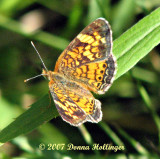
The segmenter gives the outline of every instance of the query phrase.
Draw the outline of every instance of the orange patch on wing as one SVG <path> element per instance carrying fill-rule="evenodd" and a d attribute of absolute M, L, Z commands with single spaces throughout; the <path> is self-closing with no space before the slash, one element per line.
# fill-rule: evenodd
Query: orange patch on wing
<path fill-rule="evenodd" d="M 80 46 L 76 48 L 79 50 L 79 53 L 82 53 L 84 48 L 83 46 Z"/>
<path fill-rule="evenodd" d="M 86 50 L 90 50 L 91 49 L 91 45 L 87 45 L 85 48 Z"/>
<path fill-rule="evenodd" d="M 82 74 L 82 70 L 79 68 L 77 68 L 76 71 L 79 75 Z"/>
<path fill-rule="evenodd" d="M 70 51 L 69 50 L 68 55 L 70 55 L 73 59 L 77 57 L 78 54 L 74 52 Z"/>
<path fill-rule="evenodd" d="M 92 46 L 99 46 L 99 41 L 94 41 L 96 42 L 92 43 Z"/>
<path fill-rule="evenodd" d="M 99 52 L 99 51 L 98 47 L 94 47 L 94 49 L 93 47 L 91 51 L 94 52 Z"/>
<path fill-rule="evenodd" d="M 87 74 L 87 78 L 93 80 L 95 80 L 95 74 Z"/>

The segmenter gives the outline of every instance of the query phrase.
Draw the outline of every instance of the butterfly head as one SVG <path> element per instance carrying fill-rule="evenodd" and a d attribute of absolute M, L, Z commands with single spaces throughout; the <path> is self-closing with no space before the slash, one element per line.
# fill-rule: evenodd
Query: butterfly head
<path fill-rule="evenodd" d="M 48 76 L 48 72 L 50 72 L 45 70 L 45 69 L 42 69 L 42 74 L 44 78 L 47 78 Z"/>
<path fill-rule="evenodd" d="M 49 80 L 51 80 L 53 72 L 51 71 L 47 71 L 49 70 L 42 69 L 42 73 L 43 77 Z"/>

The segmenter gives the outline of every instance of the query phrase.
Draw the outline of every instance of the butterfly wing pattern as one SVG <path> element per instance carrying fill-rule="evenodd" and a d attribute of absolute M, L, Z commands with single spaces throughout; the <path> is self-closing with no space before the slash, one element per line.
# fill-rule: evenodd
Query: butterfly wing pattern
<path fill-rule="evenodd" d="M 55 68 L 54 72 L 50 71 L 47 72 L 49 80 L 49 88 L 54 100 L 56 106 L 58 111 L 62 118 L 64 120 L 74 126 L 78 126 L 87 121 L 97 123 L 102 120 L 101 102 L 93 97 L 90 91 L 100 94 L 104 94 L 112 84 L 116 70 L 116 60 L 112 53 L 112 33 L 109 25 L 107 21 L 102 18 L 98 18 L 84 29 L 69 45 L 62 53 L 58 59 Z"/>
<path fill-rule="evenodd" d="M 93 122 L 97 123 L 98 122 L 102 119 L 101 104 L 99 100 L 95 99 L 94 98 L 92 94 L 88 90 L 84 88 L 80 85 L 72 81 L 66 79 L 62 76 L 58 74 L 54 74 L 53 77 L 54 80 L 51 80 L 49 84 L 50 91 L 52 95 L 57 109 L 63 120 L 64 120 L 74 126 L 78 126 L 83 123 L 87 121 Z"/>
<path fill-rule="evenodd" d="M 112 33 L 110 27 L 108 23 L 105 19 L 101 18 L 99 18 L 93 22 L 85 28 L 82 31 L 69 45 L 63 52 L 59 58 L 56 64 L 55 71 L 61 73 L 66 77 L 83 84 L 87 86 L 89 90 L 99 94 L 104 94 L 112 84 L 114 75 L 115 75 L 116 61 L 112 53 Z"/>

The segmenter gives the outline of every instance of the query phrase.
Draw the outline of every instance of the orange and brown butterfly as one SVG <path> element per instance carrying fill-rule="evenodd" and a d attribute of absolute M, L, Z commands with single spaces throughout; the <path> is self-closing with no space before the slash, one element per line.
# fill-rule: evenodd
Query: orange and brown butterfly
<path fill-rule="evenodd" d="M 104 18 L 98 18 L 80 32 L 79 34 L 69 45 L 62 53 L 58 59 L 54 71 L 48 71 L 41 58 L 38 52 L 38 54 L 44 66 L 44 68 L 41 75 L 47 77 L 49 81 L 49 89 L 52 96 L 57 109 L 63 120 L 74 126 L 79 126 L 83 123 L 88 121 L 90 122 L 97 123 L 102 120 L 101 102 L 94 97 L 90 91 L 94 92 L 98 94 L 104 94 L 112 84 L 116 71 L 116 60 L 112 53 L 112 32 L 108 23 Z"/>

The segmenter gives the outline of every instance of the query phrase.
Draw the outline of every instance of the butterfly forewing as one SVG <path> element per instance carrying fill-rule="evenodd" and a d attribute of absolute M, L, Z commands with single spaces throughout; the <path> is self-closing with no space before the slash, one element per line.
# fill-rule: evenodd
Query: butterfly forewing
<path fill-rule="evenodd" d="M 99 18 L 86 27 L 69 45 L 63 52 L 59 58 L 56 64 L 55 71 L 61 73 L 67 78 L 83 84 L 90 90 L 96 93 L 101 94 L 105 93 L 111 85 L 113 78 L 115 74 L 116 66 L 116 61 L 112 53 L 112 33 L 110 27 L 108 23 L 105 19 L 101 18 Z"/>

